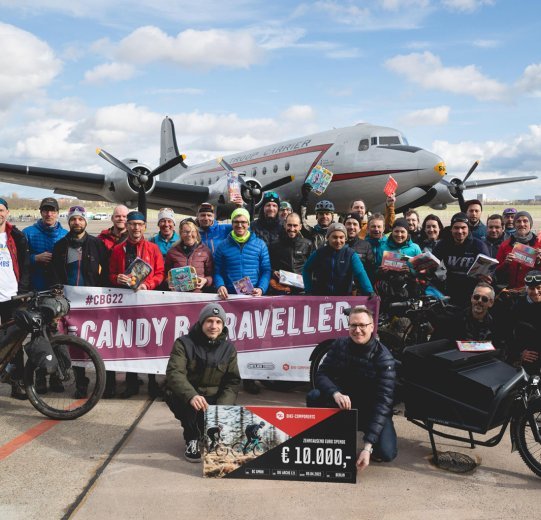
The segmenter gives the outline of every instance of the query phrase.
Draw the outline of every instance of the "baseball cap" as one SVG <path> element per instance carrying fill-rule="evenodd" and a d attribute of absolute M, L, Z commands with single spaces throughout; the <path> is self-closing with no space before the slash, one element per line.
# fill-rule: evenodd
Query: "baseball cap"
<path fill-rule="evenodd" d="M 45 207 L 52 207 L 55 211 L 59 211 L 59 207 L 58 202 L 55 198 L 51 197 L 45 197 L 41 202 L 39 208 L 41 210 Z"/>

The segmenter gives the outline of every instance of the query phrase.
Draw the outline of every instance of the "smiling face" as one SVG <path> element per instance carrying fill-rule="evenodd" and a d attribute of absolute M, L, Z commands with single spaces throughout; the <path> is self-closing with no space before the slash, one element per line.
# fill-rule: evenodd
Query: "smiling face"
<path fill-rule="evenodd" d="M 471 297 L 471 301 L 472 313 L 475 318 L 480 320 L 484 318 L 494 303 L 493 297 L 493 293 L 491 289 L 487 287 L 476 287 Z"/>
<path fill-rule="evenodd" d="M 504 225 L 506 229 L 512 229 L 514 226 L 514 222 L 515 214 L 513 213 L 507 213 L 509 214 L 504 214 L 503 217 Z"/>
<path fill-rule="evenodd" d="M 111 219 L 113 226 L 118 232 L 122 232 L 126 229 L 127 225 L 127 215 L 129 211 L 127 207 L 123 205 L 120 205 L 116 207 L 115 206 Z"/>
<path fill-rule="evenodd" d="M 163 238 L 168 239 L 172 237 L 174 233 L 174 229 L 175 225 L 173 219 L 163 218 L 158 222 L 159 231 L 160 229 L 160 234 Z"/>
<path fill-rule="evenodd" d="M 345 244 L 346 239 L 346 235 L 341 231 L 333 231 L 329 236 L 327 240 L 329 245 L 335 250 L 339 250 L 343 248 Z"/>
<path fill-rule="evenodd" d="M 440 230 L 439 226 L 437 221 L 433 220 L 427 220 L 424 227 L 424 231 L 429 240 L 436 240 L 439 238 Z"/>
<path fill-rule="evenodd" d="M 412 213 L 408 215 L 407 214 L 406 219 L 408 223 L 408 229 L 411 233 L 412 232 L 416 231 L 419 227 L 419 219 L 417 215 L 418 214 Z"/>
<path fill-rule="evenodd" d="M 317 223 L 322 227 L 325 228 L 329 226 L 332 222 L 333 214 L 332 212 L 323 211 L 317 213 L 316 216 Z"/>
<path fill-rule="evenodd" d="M 267 202 L 264 207 L 264 213 L 265 217 L 270 218 L 275 218 L 278 214 L 279 207 L 277 203 L 275 202 Z"/>
<path fill-rule="evenodd" d="M 503 228 L 502 223 L 500 219 L 489 219 L 487 223 L 487 237 L 495 240 L 501 237 L 503 233 Z"/>
<path fill-rule="evenodd" d="M 224 326 L 223 322 L 220 318 L 216 317 L 209 317 L 203 322 L 202 326 L 202 330 L 205 335 L 211 340 L 215 340 L 219 337 L 223 330 Z"/>
<path fill-rule="evenodd" d="M 285 227 L 287 236 L 292 239 L 299 235 L 301 230 L 301 225 L 300 218 L 296 215 L 289 215 L 286 220 Z"/>
<path fill-rule="evenodd" d="M 86 230 L 87 224 L 86 220 L 81 216 L 74 216 L 70 218 L 69 223 L 69 227 L 71 232 L 75 235 L 81 235 Z"/>
<path fill-rule="evenodd" d="M 347 230 L 347 235 L 348 239 L 350 239 L 354 238 L 358 235 L 360 231 L 360 227 L 359 222 L 355 219 L 351 218 L 347 220 L 346 220 L 344 224 Z"/>
<path fill-rule="evenodd" d="M 535 303 L 541 303 L 541 284 L 533 286 L 527 288 L 527 294 L 531 300 Z"/>
<path fill-rule="evenodd" d="M 357 344 L 366 344 L 372 336 L 374 328 L 374 324 L 370 315 L 364 312 L 360 313 L 355 313 L 349 316 L 349 337 Z"/>
<path fill-rule="evenodd" d="M 246 235 L 247 231 L 248 231 L 249 223 L 248 219 L 244 216 L 239 216 L 235 218 L 232 222 L 233 230 L 237 236 L 241 237 L 245 235 Z"/>
<path fill-rule="evenodd" d="M 374 219 L 370 220 L 369 225 L 369 234 L 370 238 L 376 239 L 380 240 L 383 236 L 384 230 L 384 222 L 383 220 L 374 218 Z"/>
<path fill-rule="evenodd" d="M 514 226 L 516 230 L 516 234 L 519 236 L 527 236 L 531 229 L 531 225 L 529 219 L 525 216 L 520 215 L 517 219 L 515 217 Z"/>
<path fill-rule="evenodd" d="M 194 245 L 197 241 L 197 233 L 193 225 L 183 224 L 180 229 L 181 240 L 183 244 L 190 247 Z"/>
<path fill-rule="evenodd" d="M 402 244 L 406 242 L 408 238 L 408 230 L 400 226 L 397 226 L 393 228 L 392 233 L 392 237 L 394 241 L 398 244 Z"/>
<path fill-rule="evenodd" d="M 205 229 L 210 227 L 214 224 L 215 218 L 214 213 L 212 212 L 199 212 L 198 215 L 197 219 L 200 227 Z"/>
<path fill-rule="evenodd" d="M 455 222 L 451 228 L 451 234 L 456 244 L 461 244 L 465 241 L 467 237 L 469 232 L 469 228 L 467 224 L 463 222 Z"/>
<path fill-rule="evenodd" d="M 351 204 L 351 208 L 350 208 L 352 213 L 358 213 L 363 218 L 366 212 L 366 209 L 364 201 L 360 200 L 357 201 L 355 201 Z"/>

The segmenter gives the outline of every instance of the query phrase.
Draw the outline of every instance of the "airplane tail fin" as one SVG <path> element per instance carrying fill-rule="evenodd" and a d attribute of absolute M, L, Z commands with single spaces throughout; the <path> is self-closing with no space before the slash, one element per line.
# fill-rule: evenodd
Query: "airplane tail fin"
<path fill-rule="evenodd" d="M 174 158 L 180 156 L 177 144 L 175 130 L 173 120 L 166 116 L 162 122 L 161 129 L 161 138 L 160 165 L 161 165 Z M 171 182 L 187 167 L 182 163 L 160 174 L 160 180 Z"/>

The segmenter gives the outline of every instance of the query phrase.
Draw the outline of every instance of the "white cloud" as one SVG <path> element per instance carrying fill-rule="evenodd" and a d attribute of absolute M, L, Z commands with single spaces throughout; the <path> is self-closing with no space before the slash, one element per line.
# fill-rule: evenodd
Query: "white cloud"
<path fill-rule="evenodd" d="M 121 63 L 113 62 L 99 65 L 90 70 L 85 72 L 84 76 L 84 80 L 86 83 L 95 84 L 109 82 L 116 82 L 130 79 L 135 75 L 136 71 L 135 67 L 126 63 Z"/>
<path fill-rule="evenodd" d="M 262 48 L 258 46 L 252 35 L 245 31 L 230 31 L 213 29 L 204 31 L 189 29 L 181 32 L 174 36 L 170 36 L 157 27 L 151 26 L 145 26 L 137 29 L 128 36 L 120 41 L 115 52 L 117 60 L 133 64 L 144 64 L 159 61 L 165 61 L 183 66 L 202 68 L 220 67 L 247 68 L 261 60 L 263 53 Z"/>
<path fill-rule="evenodd" d="M 519 90 L 534 96 L 539 97 L 541 96 L 541 63 L 528 65 L 521 78 L 517 81 L 517 86 Z"/>
<path fill-rule="evenodd" d="M 396 11 L 400 9 L 416 7 L 421 8 L 427 8 L 430 4 L 430 0 L 382 0 L 382 7 L 387 10 Z"/>
<path fill-rule="evenodd" d="M 500 41 L 491 39 L 478 39 L 473 41 L 473 45 L 480 48 L 487 48 L 485 49 L 495 48 L 500 46 Z"/>
<path fill-rule="evenodd" d="M 204 90 L 197 88 L 186 87 L 184 88 L 164 88 L 152 89 L 148 91 L 149 94 L 158 95 L 200 95 L 204 94 Z"/>
<path fill-rule="evenodd" d="M 462 67 L 447 67 L 443 65 L 439 57 L 426 50 L 424 53 L 414 53 L 407 55 L 398 55 L 386 61 L 385 66 L 390 70 L 405 77 L 410 81 L 425 88 L 460 94 L 470 95 L 480 100 L 500 100 L 505 98 L 508 93 L 508 88 L 503 84 L 482 74 L 475 65 L 469 65 Z"/>
<path fill-rule="evenodd" d="M 316 115 L 314 110 L 311 106 L 307 105 L 294 105 L 282 112 L 281 116 L 285 119 L 292 122 L 314 121 Z"/>
<path fill-rule="evenodd" d="M 62 67 L 62 63 L 55 55 L 53 51 L 47 44 L 30 33 L 8 24 L 0 23 L 0 110 L 4 110 L 17 100 L 30 95 L 34 95 L 38 90 L 48 86 L 59 73 Z"/>
<path fill-rule="evenodd" d="M 494 4 L 494 0 L 442 0 L 443 5 L 451 10 L 457 11 L 468 12 L 472 12 L 484 6 Z"/>
<path fill-rule="evenodd" d="M 449 118 L 450 110 L 450 106 L 440 106 L 438 107 L 422 109 L 408 113 L 400 119 L 400 123 L 411 126 L 429 126 L 442 125 L 447 123 Z"/>

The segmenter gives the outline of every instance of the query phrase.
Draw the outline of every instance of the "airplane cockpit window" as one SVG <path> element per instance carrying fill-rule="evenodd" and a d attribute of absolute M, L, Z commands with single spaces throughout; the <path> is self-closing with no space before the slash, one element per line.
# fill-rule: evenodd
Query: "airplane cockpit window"
<path fill-rule="evenodd" d="M 402 136 L 402 140 L 403 144 L 406 144 L 404 145 L 409 146 L 409 143 L 406 137 L 404 136 Z"/>
<path fill-rule="evenodd" d="M 377 145 L 377 137 L 372 137 L 371 140 L 371 145 L 373 146 Z"/>
<path fill-rule="evenodd" d="M 380 136 L 379 139 L 379 145 L 387 146 L 392 145 L 399 145 L 401 144 L 400 139 L 400 137 L 396 135 L 392 136 Z"/>
<path fill-rule="evenodd" d="M 362 139 L 359 144 L 358 150 L 360 151 L 364 151 L 368 150 L 369 146 L 369 140 L 367 139 Z"/>

